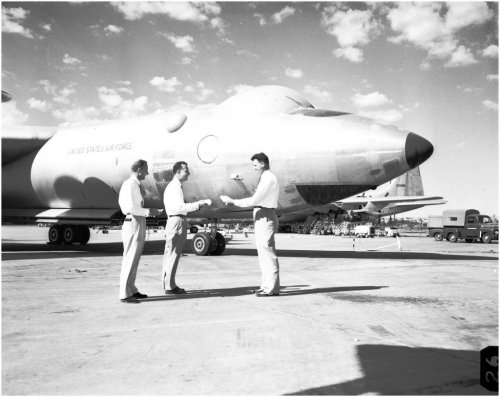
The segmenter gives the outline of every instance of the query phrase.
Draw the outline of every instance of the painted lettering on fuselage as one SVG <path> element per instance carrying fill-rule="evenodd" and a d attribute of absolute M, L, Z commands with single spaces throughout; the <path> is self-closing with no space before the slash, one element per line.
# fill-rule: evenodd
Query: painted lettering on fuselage
<path fill-rule="evenodd" d="M 98 145 L 82 146 L 69 149 L 67 153 L 69 155 L 79 155 L 91 153 L 108 152 L 128 150 L 132 150 L 132 142 L 125 142 L 127 143 L 122 143 L 103 145 Z"/>

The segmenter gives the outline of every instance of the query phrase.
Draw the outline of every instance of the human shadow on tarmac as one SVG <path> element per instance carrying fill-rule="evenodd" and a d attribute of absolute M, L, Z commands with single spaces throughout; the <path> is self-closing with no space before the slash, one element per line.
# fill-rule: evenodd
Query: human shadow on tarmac
<path fill-rule="evenodd" d="M 497 394 L 488 391 L 479 384 L 480 370 L 480 351 L 442 349 L 436 348 L 414 348 L 402 346 L 382 345 L 357 345 L 357 355 L 362 377 L 344 382 L 302 390 L 284 395 L 357 395 L 364 394 L 387 395 L 458 395 L 462 394 L 473 395 L 484 395 Z"/>
<path fill-rule="evenodd" d="M 185 294 L 173 295 L 151 296 L 145 299 L 141 299 L 140 302 L 152 302 L 176 299 L 195 299 L 221 297 L 232 297 L 249 295 L 253 295 L 253 291 L 259 287 L 253 286 L 248 286 L 246 287 L 223 288 L 213 289 L 190 290 Z M 307 295 L 311 294 L 330 293 L 352 291 L 374 290 L 376 289 L 387 288 L 387 286 L 358 286 L 336 287 L 304 289 L 309 285 L 290 285 L 288 286 L 280 286 L 280 297 L 269 297 L 269 299 L 280 299 L 287 296 Z"/>
<path fill-rule="evenodd" d="M 2 260 L 42 259 L 59 258 L 73 258 L 77 256 L 116 256 L 123 254 L 123 246 L 121 242 L 105 243 L 92 243 L 85 245 L 52 245 L 44 243 L 32 243 L 2 242 Z M 499 257 L 488 256 L 422 252 L 410 252 L 404 251 L 400 252 L 362 251 L 293 250 L 283 250 L 277 249 L 278 257 L 317 258 L 372 259 L 404 259 L 439 260 L 497 260 Z M 164 255 L 165 240 L 155 240 L 146 242 L 142 255 Z M 227 246 L 223 256 L 257 256 L 257 249 L 240 249 Z M 187 243 L 184 249 L 184 253 L 193 254 L 191 246 Z"/>

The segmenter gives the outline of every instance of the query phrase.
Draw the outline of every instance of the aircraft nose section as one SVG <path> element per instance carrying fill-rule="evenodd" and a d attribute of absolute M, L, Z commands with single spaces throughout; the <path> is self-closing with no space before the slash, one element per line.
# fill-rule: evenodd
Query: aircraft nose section
<path fill-rule="evenodd" d="M 432 144 L 427 140 L 418 135 L 413 133 L 409 133 L 406 139 L 405 148 L 405 153 L 407 164 L 412 168 L 416 167 L 426 161 L 432 154 L 434 149 Z"/>

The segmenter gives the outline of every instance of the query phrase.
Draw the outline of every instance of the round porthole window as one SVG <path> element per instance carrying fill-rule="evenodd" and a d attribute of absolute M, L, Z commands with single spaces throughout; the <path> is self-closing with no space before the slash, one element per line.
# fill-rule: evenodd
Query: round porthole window
<path fill-rule="evenodd" d="M 208 164 L 213 162 L 218 157 L 219 151 L 219 141 L 217 137 L 213 135 L 208 135 L 201 140 L 198 146 L 198 151 L 197 149 L 199 159 L 203 162 Z"/>

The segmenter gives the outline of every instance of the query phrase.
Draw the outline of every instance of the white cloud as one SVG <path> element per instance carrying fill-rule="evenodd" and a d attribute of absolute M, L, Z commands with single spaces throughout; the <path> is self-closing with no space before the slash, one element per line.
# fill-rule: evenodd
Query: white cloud
<path fill-rule="evenodd" d="M 20 7 L 16 8 L 10 8 L 2 7 L 2 32 L 8 33 L 19 34 L 25 37 L 30 38 L 35 38 L 34 33 L 29 29 L 22 26 L 21 23 L 27 16 L 30 12 Z"/>
<path fill-rule="evenodd" d="M 445 65 L 445 67 L 455 67 L 464 66 L 472 64 L 478 63 L 478 61 L 474 59 L 473 55 L 469 49 L 461 45 L 453 52 L 450 59 Z"/>
<path fill-rule="evenodd" d="M 124 14 L 125 18 L 131 20 L 137 20 L 148 14 L 166 15 L 175 20 L 191 22 L 197 24 L 207 24 L 212 27 L 218 29 L 220 33 L 224 33 L 224 22 L 218 17 L 221 13 L 221 6 L 214 2 L 185 2 L 175 1 L 165 2 L 155 1 L 133 2 L 123 1 L 111 3 L 117 10 Z"/>
<path fill-rule="evenodd" d="M 104 31 L 108 36 L 114 34 L 118 35 L 122 33 L 123 33 L 124 29 L 121 27 L 114 25 L 110 24 L 104 28 Z"/>
<path fill-rule="evenodd" d="M 54 98 L 54 102 L 60 103 L 63 104 L 69 104 L 70 102 L 69 97 L 75 93 L 75 91 L 71 86 L 67 86 L 62 88 Z"/>
<path fill-rule="evenodd" d="M 190 36 L 189 35 L 183 36 L 177 36 L 169 34 L 162 33 L 158 33 L 162 36 L 166 38 L 172 43 L 173 43 L 175 47 L 186 53 L 191 53 L 195 51 L 193 43 L 194 39 Z"/>
<path fill-rule="evenodd" d="M 378 92 L 373 92 L 368 94 L 364 95 L 357 93 L 351 98 L 354 105 L 361 108 L 382 106 L 393 102 L 388 99 L 385 95 Z"/>
<path fill-rule="evenodd" d="M 391 27 L 398 35 L 387 40 L 397 44 L 408 42 L 427 51 L 429 57 L 447 60 L 445 67 L 466 66 L 477 62 L 474 58 L 470 49 L 461 44 L 457 31 L 465 27 L 484 23 L 492 17 L 493 13 L 488 8 L 486 3 L 468 2 L 435 3 L 431 2 L 398 2 L 387 14 Z M 422 65 L 430 65 L 427 61 Z"/>
<path fill-rule="evenodd" d="M 496 81 L 494 80 L 498 81 L 498 74 L 491 74 L 487 75 L 486 79 L 489 81 Z"/>
<path fill-rule="evenodd" d="M 291 16 L 296 12 L 295 8 L 287 6 L 283 8 L 283 9 L 276 13 L 272 15 L 273 22 L 277 24 L 281 24 L 285 19 Z"/>
<path fill-rule="evenodd" d="M 328 91 L 322 90 L 310 85 L 305 85 L 303 92 L 307 95 L 311 95 L 314 98 L 323 103 L 328 103 L 332 101 L 332 97 L 330 93 Z"/>
<path fill-rule="evenodd" d="M 27 100 L 27 103 L 30 109 L 40 110 L 38 111 L 44 112 L 48 111 L 50 109 L 50 105 L 45 101 L 36 99 L 37 98 L 31 98 Z"/>
<path fill-rule="evenodd" d="M 387 110 L 381 110 L 363 111 L 359 113 L 359 115 L 370 118 L 378 120 L 386 123 L 393 124 L 401 120 L 403 116 L 402 112 L 396 109 L 389 109 Z"/>
<path fill-rule="evenodd" d="M 177 87 L 181 85 L 180 81 L 175 76 L 167 80 L 164 77 L 156 76 L 151 80 L 150 79 L 149 84 L 156 88 L 160 91 L 163 92 L 167 92 L 171 93 L 176 91 Z"/>
<path fill-rule="evenodd" d="M 481 103 L 489 110 L 498 111 L 498 103 L 494 102 L 490 100 L 485 100 Z"/>
<path fill-rule="evenodd" d="M 231 95 L 239 94 L 253 89 L 255 86 L 243 84 L 239 84 L 241 85 L 234 85 L 230 87 L 227 91 L 228 94 Z"/>
<path fill-rule="evenodd" d="M 368 44 L 378 33 L 381 25 L 375 19 L 370 9 L 365 11 L 342 8 L 334 5 L 329 5 L 323 10 L 321 23 L 326 29 L 329 34 L 336 37 L 341 47 L 350 47 Z"/>
<path fill-rule="evenodd" d="M 145 112 L 148 101 L 147 97 L 143 96 L 134 99 L 126 100 L 115 90 L 105 87 L 99 87 L 98 92 L 99 98 L 104 105 L 103 107 L 103 111 L 115 118 L 126 118 L 139 115 Z"/>
<path fill-rule="evenodd" d="M 56 94 L 57 86 L 49 81 L 47 80 L 40 80 L 39 83 L 43 87 L 45 92 L 50 95 L 54 95 Z"/>
<path fill-rule="evenodd" d="M 239 55 L 244 55 L 250 57 L 256 58 L 256 59 L 260 57 L 256 54 L 248 50 L 239 50 L 234 54 Z"/>
<path fill-rule="evenodd" d="M 14 100 L 1 105 L 2 125 L 21 125 L 25 123 L 28 119 L 28 115 L 17 108 L 17 104 Z"/>
<path fill-rule="evenodd" d="M 302 70 L 298 69 L 295 69 L 287 68 L 285 71 L 286 76 L 297 79 L 301 78 L 303 74 Z"/>
<path fill-rule="evenodd" d="M 67 53 L 64 55 L 63 62 L 64 64 L 71 65 L 76 65 L 82 63 L 82 61 L 74 57 L 69 56 Z"/>
<path fill-rule="evenodd" d="M 255 17 L 259 19 L 259 25 L 262 26 L 266 25 L 266 21 L 263 15 L 258 13 L 255 13 L 254 16 Z"/>
<path fill-rule="evenodd" d="M 446 21 L 446 27 L 453 31 L 467 26 L 481 24 L 492 18 L 494 14 L 488 7 L 487 2 L 467 2 L 447 2 L 448 10 Z"/>
<path fill-rule="evenodd" d="M 92 107 L 83 108 L 63 109 L 57 109 L 52 111 L 52 114 L 56 119 L 64 121 L 61 125 L 64 126 L 75 125 L 87 123 L 91 121 L 98 121 L 99 112 L 96 108 L 92 106 Z"/>
<path fill-rule="evenodd" d="M 490 45 L 482 51 L 482 55 L 485 57 L 496 58 L 498 57 L 498 46 L 496 45 Z"/>
<path fill-rule="evenodd" d="M 353 47 L 347 47 L 343 48 L 339 48 L 334 50 L 333 53 L 337 58 L 344 58 L 352 62 L 359 63 L 363 61 L 363 51 L 360 49 Z"/>
<path fill-rule="evenodd" d="M 181 61 L 181 64 L 186 65 L 188 65 L 192 63 L 194 61 L 191 58 L 187 57 L 183 57 Z"/>
<path fill-rule="evenodd" d="M 46 30 L 47 31 L 51 31 L 52 29 L 50 24 L 44 24 L 40 25 L 42 29 Z"/>

